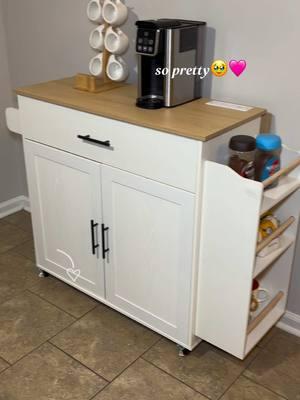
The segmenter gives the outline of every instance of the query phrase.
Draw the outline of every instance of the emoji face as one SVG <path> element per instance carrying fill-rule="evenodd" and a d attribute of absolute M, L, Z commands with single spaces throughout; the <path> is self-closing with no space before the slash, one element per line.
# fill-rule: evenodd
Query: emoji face
<path fill-rule="evenodd" d="M 222 77 L 226 74 L 228 69 L 227 66 L 226 62 L 222 60 L 215 60 L 212 64 L 211 68 L 211 72 L 217 77 Z"/>

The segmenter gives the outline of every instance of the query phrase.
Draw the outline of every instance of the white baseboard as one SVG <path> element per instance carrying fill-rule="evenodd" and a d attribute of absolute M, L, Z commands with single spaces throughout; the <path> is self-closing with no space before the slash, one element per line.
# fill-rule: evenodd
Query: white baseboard
<path fill-rule="evenodd" d="M 0 203 L 0 218 L 3 218 L 14 213 L 24 209 L 30 212 L 30 205 L 29 198 L 25 196 L 19 196 L 13 199 Z"/>
<path fill-rule="evenodd" d="M 283 330 L 296 336 L 300 337 L 300 315 L 287 311 L 279 322 L 278 321 L 277 327 Z"/>

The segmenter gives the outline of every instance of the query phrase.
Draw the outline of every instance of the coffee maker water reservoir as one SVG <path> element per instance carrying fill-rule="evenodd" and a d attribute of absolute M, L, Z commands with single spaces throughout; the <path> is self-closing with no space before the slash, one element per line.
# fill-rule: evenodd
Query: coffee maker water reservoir
<path fill-rule="evenodd" d="M 164 107 L 171 107 L 188 102 L 201 97 L 201 90 L 202 82 L 199 75 L 186 73 L 187 69 L 203 67 L 204 50 L 206 26 L 206 22 L 168 19 L 137 21 L 136 24 L 138 28 L 136 44 L 136 49 L 138 56 L 138 92 L 137 106 L 142 108 L 153 109 Z M 173 71 L 179 71 L 184 72 L 174 75 Z"/>

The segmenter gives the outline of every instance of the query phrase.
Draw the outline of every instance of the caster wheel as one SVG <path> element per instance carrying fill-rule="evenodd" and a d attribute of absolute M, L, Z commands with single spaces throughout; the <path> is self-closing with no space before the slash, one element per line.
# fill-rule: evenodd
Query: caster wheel
<path fill-rule="evenodd" d="M 180 357 L 184 357 L 190 354 L 190 351 L 182 346 L 180 345 L 176 346 L 178 347 L 178 356 Z"/>
<path fill-rule="evenodd" d="M 46 272 L 42 270 L 39 270 L 39 272 L 38 276 L 41 278 L 45 278 L 49 276 L 50 275 Z"/>

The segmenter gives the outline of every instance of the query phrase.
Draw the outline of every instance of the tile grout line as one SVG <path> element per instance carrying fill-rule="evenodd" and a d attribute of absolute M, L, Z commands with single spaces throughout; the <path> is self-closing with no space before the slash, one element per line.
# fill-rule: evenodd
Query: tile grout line
<path fill-rule="evenodd" d="M 11 215 L 17 214 L 15 213 L 2 218 L 0 218 L 0 223 L 3 222 L 5 224 L 12 226 L 21 230 L 24 232 L 28 233 L 32 233 L 33 231 L 32 226 L 30 230 L 22 227 L 21 225 L 4 220 L 9 217 Z"/>
<path fill-rule="evenodd" d="M 288 397 L 282 396 L 284 395 L 277 393 L 279 392 L 276 392 L 263 384 L 257 382 L 251 378 L 248 377 L 243 375 L 243 377 L 256 385 L 260 386 L 267 390 L 278 397 L 283 399 L 285 400 L 289 400 Z M 282 374 L 286 376 L 288 375 L 284 374 Z"/>
<path fill-rule="evenodd" d="M 27 229 L 25 229 L 21 226 L 19 224 L 13 223 L 9 221 L 5 220 L 6 219 L 12 215 L 18 214 L 19 213 L 23 211 L 27 212 L 23 209 L 21 210 L 16 212 L 8 215 L 6 217 L 0 218 L 0 223 L 2 219 L 3 221 L 3 222 L 11 226 L 17 227 L 18 228 L 25 232 L 29 233 L 33 233 L 33 229 L 31 227 L 30 231 Z M 31 217 L 30 215 L 30 219 L 31 221 Z M 32 215 L 29 213 L 28 213 L 28 214 Z"/>
<path fill-rule="evenodd" d="M 32 239 L 25 239 L 27 240 L 22 240 L 16 245 L 14 245 L 10 248 L 2 252 L 0 252 L 0 256 L 3 255 L 7 254 L 7 253 L 9 254 L 10 252 L 14 252 L 16 248 L 25 244 L 31 240 Z M 17 255 L 22 256 L 26 259 L 28 259 L 27 257 L 23 256 L 23 255 L 16 252 Z M 31 259 L 29 260 L 35 264 L 35 260 L 34 263 Z M 27 231 L 22 231 L 25 232 Z"/>
<path fill-rule="evenodd" d="M 75 319 L 74 323 L 75 322 L 79 320 L 85 316 L 91 311 L 95 309 L 98 305 L 97 303 L 93 308 L 83 314 L 82 316 L 78 317 L 75 316 L 70 313 L 62 308 L 53 303 L 47 299 L 38 294 L 33 291 L 33 287 L 30 288 L 26 288 L 25 290 L 36 296 L 40 299 L 44 301 L 53 306 L 62 312 L 66 313 L 66 314 Z M 47 278 L 40 278 L 43 279 L 49 279 Z"/>
<path fill-rule="evenodd" d="M 35 347 L 27 353 L 14 362 L 12 363 L 6 360 L 5 358 L 1 357 L 4 361 L 5 361 L 10 365 L 5 370 L 10 368 L 15 365 L 26 357 L 31 354 L 35 351 L 37 350 L 46 343 L 50 343 L 49 341 L 53 339 L 56 336 L 61 333 L 72 325 L 79 320 L 72 317 L 74 320 L 69 324 L 49 338 L 47 339 L 43 342 Z M 27 289 L 23 289 L 25 290 L 20 293 L 17 294 L 19 295 L 14 296 L 8 300 L 6 301 L 9 301 L 14 298 L 19 296 L 21 294 L 27 292 L 37 297 L 39 297 L 31 292 Z M 64 311 L 60 309 L 50 303 L 48 303 L 54 307 L 56 307 L 59 311 L 63 312 Z M 41 300 L 45 301 L 44 299 L 40 298 Z M 1 305 L 5 303 L 6 302 L 2 303 L 1 304 Z M 83 315 L 85 316 L 87 313 Z M 67 314 L 67 315 L 71 316 L 68 314 Z"/>
<path fill-rule="evenodd" d="M 21 244 L 16 246 L 16 247 L 12 249 L 17 255 L 22 256 L 33 263 L 35 266 L 36 264 L 36 260 L 31 258 L 24 254 L 18 252 L 16 249 L 21 246 L 28 244 L 34 240 L 30 239 L 25 242 Z"/>
<path fill-rule="evenodd" d="M 83 367 L 91 372 L 95 375 L 96 375 L 107 383 L 101 390 L 102 390 L 110 384 L 110 381 L 109 381 L 97 372 L 92 369 L 86 365 L 82 363 L 82 362 L 71 355 L 64 350 L 62 349 L 54 343 L 53 343 L 48 340 L 44 343 L 47 343 L 54 347 L 58 350 L 66 355 L 66 356 L 82 366 Z M 93 397 L 99 393 L 98 391 Z"/>
<path fill-rule="evenodd" d="M 71 317 L 76 320 L 74 321 L 73 322 L 73 323 L 77 321 L 78 319 L 68 312 L 62 309 L 56 305 L 45 299 L 39 295 L 33 292 L 30 288 L 26 288 L 25 291 L 35 296 L 41 300 L 54 307 L 58 310 L 64 313 L 70 317 Z"/>
<path fill-rule="evenodd" d="M 12 251 L 14 251 L 14 249 L 20 246 L 25 244 L 25 243 L 30 240 L 27 239 L 23 241 L 22 239 L 17 245 L 14 245 L 8 249 L 2 252 L 0 252 L 0 255 L 5 255 L 3 254 L 10 253 Z M 23 232 L 25 232 L 24 230 Z M 19 254 L 18 252 L 17 254 Z"/>
<path fill-rule="evenodd" d="M 0 362 L 1 360 L 6 364 L 8 365 L 1 371 L 0 370 L 0 375 L 12 366 L 11 363 L 10 363 L 2 357 L 0 357 Z"/>
<path fill-rule="evenodd" d="M 72 323 L 71 323 L 65 327 L 53 336 L 47 339 L 43 342 L 35 347 L 27 353 L 14 362 L 12 363 L 8 361 L 7 362 L 9 365 L 10 366 L 6 369 L 10 368 L 15 365 L 22 360 L 31 354 L 35 351 L 37 350 L 42 346 L 48 342 L 57 335 L 63 332 L 63 330 L 64 330 L 70 327 L 76 321 L 72 321 Z M 4 361 L 6 361 L 7 360 L 2 357 Z M 25 292 L 27 291 L 26 289 Z"/>
<path fill-rule="evenodd" d="M 261 347 L 257 346 L 258 351 L 259 349 L 258 353 L 249 364 L 245 370 L 244 369 L 243 373 L 252 366 L 254 362 L 263 351 L 269 352 L 269 351 L 266 347 L 276 335 L 277 337 L 278 333 L 277 331 L 268 341 L 267 341 L 265 345 Z"/>
<path fill-rule="evenodd" d="M 20 362 L 25 358 L 41 348 L 43 345 L 48 344 L 54 347 L 58 350 L 65 354 L 67 356 L 72 359 L 85 368 L 89 370 L 93 373 L 98 376 L 102 379 L 109 384 L 109 381 L 108 381 L 104 378 L 79 361 L 74 358 L 54 344 L 49 341 L 51 340 L 68 328 L 80 319 L 87 315 L 91 310 L 86 313 L 80 318 L 74 321 L 59 331 L 54 335 L 31 350 L 13 363 L 11 363 L 2 357 L 1 358 L 2 360 L 8 364 L 8 366 L 2 371 L 1 371 L 0 375 L 5 371 L 9 369 Z M 28 291 L 29 292 L 30 291 L 26 289 L 24 292 Z M 97 307 L 97 305 L 93 308 L 93 309 Z M 98 393 L 97 391 L 96 396 Z M 107 386 L 106 384 L 105 387 Z"/>
<path fill-rule="evenodd" d="M 243 377 L 243 372 L 246 370 L 243 370 L 237 377 L 229 386 L 216 400 L 221 400 L 224 395 L 228 392 L 229 392 L 229 391 L 241 377 L 242 375 Z"/>
<path fill-rule="evenodd" d="M 275 334 L 268 340 L 267 341 L 265 345 L 261 347 L 257 347 L 259 350 L 258 354 L 254 357 L 254 358 L 249 364 L 246 369 L 242 372 L 241 376 L 242 376 L 255 384 L 262 387 L 277 396 L 282 397 L 282 399 L 288 400 L 289 399 L 276 392 L 270 388 L 266 386 L 265 385 L 255 381 L 255 380 L 245 375 L 245 372 L 252 366 L 254 362 L 258 357 L 262 353 L 265 351 L 266 352 L 271 352 L 265 347 L 281 332 L 275 332 Z M 284 374 L 284 375 L 288 376 L 285 374 Z"/>
<path fill-rule="evenodd" d="M 96 393 L 94 396 L 89 399 L 90 400 L 92 400 L 105 389 L 107 388 L 118 378 L 135 363 L 140 359 L 141 359 L 145 360 L 142 357 L 149 351 L 161 340 L 162 340 L 162 337 L 159 337 L 152 345 L 133 361 L 123 370 L 118 374 L 110 381 L 109 380 L 109 384 Z"/>
<path fill-rule="evenodd" d="M 24 242 L 13 247 L 8 250 L 5 251 L 1 253 L 0 252 L 0 256 L 7 255 L 15 255 L 21 257 L 22 257 L 28 261 L 29 261 L 38 269 L 37 265 L 36 264 L 36 260 L 34 260 L 31 258 L 25 255 L 20 253 L 16 250 L 17 248 L 26 244 L 32 241 L 33 240 L 29 239 Z"/>
<path fill-rule="evenodd" d="M 261 348 L 257 347 L 257 353 L 245 368 L 242 370 L 238 376 L 232 383 L 221 395 L 217 400 L 221 400 L 222 398 L 231 388 L 238 380 L 239 379 L 243 376 L 244 373 L 257 358 L 260 354 L 262 352 L 263 348 Z M 254 349 L 253 350 L 254 352 Z"/>
<path fill-rule="evenodd" d="M 80 320 L 84 317 L 89 313 L 95 309 L 98 305 L 95 306 L 95 307 L 84 314 L 82 315 L 83 316 L 77 319 L 73 317 L 76 320 L 71 323 L 71 324 L 64 328 L 60 331 L 58 332 L 50 338 L 49 338 L 45 341 L 49 341 L 48 342 L 53 339 L 58 335 L 62 333 L 65 329 L 67 329 Z M 49 303 L 49 304 L 53 305 L 50 303 Z"/>
<path fill-rule="evenodd" d="M 206 395 L 201 392 L 177 377 L 173 375 L 167 371 L 164 370 L 160 367 L 156 365 L 152 362 L 144 358 L 143 359 L 144 353 L 141 357 L 144 361 L 166 374 L 170 377 L 174 379 L 184 385 L 191 389 L 195 392 L 203 396 L 207 399 L 209 400 L 213 400 L 212 398 Z M 188 357 L 188 354 L 187 356 L 184 357 Z M 216 398 L 215 400 L 217 400 Z"/>
<path fill-rule="evenodd" d="M 20 289 L 20 292 L 16 293 L 17 294 L 10 296 L 12 297 L 9 297 L 2 301 L 0 301 L 0 307 L 5 304 L 5 303 L 10 301 L 18 296 L 22 295 L 23 294 L 27 291 L 26 287 L 25 289 Z"/>
<path fill-rule="evenodd" d="M 16 365 L 20 362 L 25 358 L 30 355 L 44 345 L 48 341 L 45 341 L 34 348 L 17 360 L 15 362 L 11 363 L 7 361 L 4 359 L 9 365 L 9 367 L 8 367 L 3 371 L 2 372 L 6 371 L 6 370 L 10 369 Z"/>

